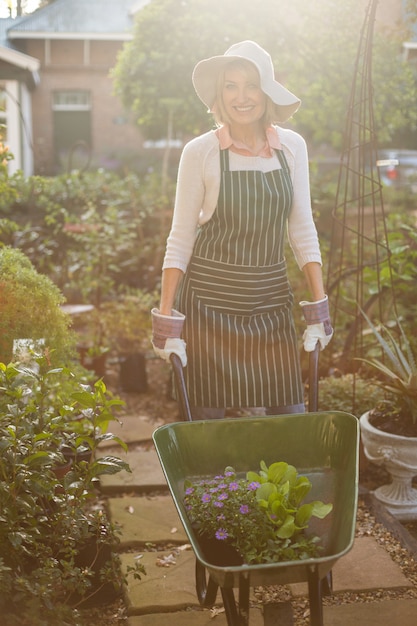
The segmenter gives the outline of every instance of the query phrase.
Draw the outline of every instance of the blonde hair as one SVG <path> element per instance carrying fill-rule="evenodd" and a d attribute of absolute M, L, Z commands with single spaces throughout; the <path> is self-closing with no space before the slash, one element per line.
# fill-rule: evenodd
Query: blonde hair
<path fill-rule="evenodd" d="M 249 61 L 244 59 L 240 60 L 234 60 L 224 66 L 217 76 L 216 97 L 210 111 L 213 116 L 216 123 L 219 126 L 232 123 L 225 109 L 222 95 L 225 83 L 225 75 L 227 70 L 231 68 L 244 70 L 246 72 L 249 70 L 255 70 L 259 80 L 259 74 L 257 68 Z M 266 129 L 268 127 L 277 120 L 278 116 L 276 105 L 266 93 L 265 96 L 266 100 L 265 105 L 265 112 L 261 121 Z"/>

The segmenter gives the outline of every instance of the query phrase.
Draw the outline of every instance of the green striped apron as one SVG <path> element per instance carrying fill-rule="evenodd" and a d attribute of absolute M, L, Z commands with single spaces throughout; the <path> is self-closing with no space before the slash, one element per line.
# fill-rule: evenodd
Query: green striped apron
<path fill-rule="evenodd" d="M 287 163 L 282 151 L 276 150 L 282 168 L 266 173 L 255 171 L 229 171 L 229 151 L 224 150 L 220 152 L 221 180 L 218 205 L 211 219 L 199 229 L 191 260 L 179 291 L 178 309 L 187 315 L 182 335 L 187 345 L 188 364 L 184 373 L 191 407 L 271 407 L 303 403 L 303 390 L 292 311 L 293 297 L 287 277 L 284 249 L 287 220 L 293 197 L 293 190 Z"/>

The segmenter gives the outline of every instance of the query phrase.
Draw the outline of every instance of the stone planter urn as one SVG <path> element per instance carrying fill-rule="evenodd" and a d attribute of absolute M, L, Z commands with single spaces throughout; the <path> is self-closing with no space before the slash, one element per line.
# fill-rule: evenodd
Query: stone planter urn
<path fill-rule="evenodd" d="M 417 519 L 417 489 L 412 486 L 412 478 L 417 475 L 417 437 L 405 437 L 385 432 L 374 427 L 369 420 L 369 411 L 360 417 L 361 437 L 365 455 L 368 460 L 379 465 L 383 465 L 392 477 L 392 482 L 377 488 L 374 493 L 375 497 L 386 507 L 391 514 L 401 521 L 411 521 Z"/>

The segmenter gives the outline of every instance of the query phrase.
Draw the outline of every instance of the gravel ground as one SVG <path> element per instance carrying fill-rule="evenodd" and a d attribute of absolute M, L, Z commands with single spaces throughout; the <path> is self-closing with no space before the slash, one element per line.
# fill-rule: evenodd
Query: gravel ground
<path fill-rule="evenodd" d="M 407 578 L 413 583 L 414 588 L 410 589 L 387 591 L 376 591 L 360 593 L 339 593 L 323 598 L 323 605 L 337 605 L 347 603 L 374 602 L 379 596 L 384 599 L 417 598 L 417 551 L 404 547 L 404 541 L 386 525 L 377 520 L 367 502 L 366 496 L 359 496 L 356 530 L 356 537 L 373 537 L 390 555 L 394 562 L 398 564 Z M 134 413 L 148 416 L 152 419 L 163 416 L 168 423 L 179 419 L 177 405 L 169 396 L 169 369 L 165 363 L 151 358 L 147 364 L 149 391 L 138 395 L 134 393 L 126 394 L 118 389 L 117 371 L 109 372 L 107 384 L 125 400 L 126 404 L 125 410 L 126 414 Z M 79 626 L 90 626 L 95 623 L 104 626 L 120 626 L 127 621 L 126 610 L 122 599 L 109 605 L 81 612 Z M 360 485 L 365 492 L 385 483 L 386 473 L 382 469 L 370 465 L 360 476 Z M 256 588 L 255 593 L 258 600 L 264 603 L 289 601 L 291 597 L 287 587 Z M 292 600 L 294 619 L 294 626 L 309 626 L 309 604 L 307 598 Z M 417 524 L 407 524 L 407 529 L 417 540 Z"/>

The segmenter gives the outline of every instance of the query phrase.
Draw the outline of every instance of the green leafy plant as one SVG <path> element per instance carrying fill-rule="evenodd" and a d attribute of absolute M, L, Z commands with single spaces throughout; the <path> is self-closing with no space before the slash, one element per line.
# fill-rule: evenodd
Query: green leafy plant
<path fill-rule="evenodd" d="M 71 330 L 69 317 L 61 310 L 60 306 L 64 299 L 59 289 L 48 277 L 38 272 L 27 257 L 18 249 L 6 246 L 0 248 L 0 359 L 6 362 L 12 359 L 13 341 L 17 339 L 27 339 L 42 340 L 50 353 L 50 357 L 53 361 L 68 364 L 73 355 L 75 341 Z"/>
<path fill-rule="evenodd" d="M 125 581 L 115 549 L 119 540 L 119 530 L 110 520 L 96 490 L 100 476 L 130 470 L 129 465 L 115 455 L 96 455 L 100 441 L 111 439 L 125 447 L 122 441 L 107 431 L 109 422 L 116 419 L 115 412 L 121 401 L 110 394 L 101 380 L 92 387 L 67 368 L 52 368 L 45 357 L 38 357 L 30 367 L 17 364 L 0 365 L 0 613 L 8 625 L 41 626 L 46 623 L 77 624 L 77 610 L 99 597 L 100 601 L 121 593 Z M 131 575 L 140 578 L 144 571 L 139 562 Z M 91 454 L 85 461 L 77 452 L 86 447 Z M 68 449 L 74 453 L 69 462 L 64 453 Z"/>
<path fill-rule="evenodd" d="M 278 561 L 303 559 L 315 556 L 319 553 L 319 537 L 306 534 L 311 517 L 324 518 L 332 509 L 332 505 L 317 501 L 302 503 L 313 486 L 307 477 L 298 475 L 296 468 L 284 462 L 273 463 L 268 467 L 262 460 L 259 473 L 249 471 L 244 478 L 238 476 L 232 467 L 226 467 L 223 474 L 194 482 L 187 479 L 184 486 L 185 490 L 184 504 L 188 515 L 200 535 L 214 538 L 221 542 L 229 542 L 237 551 L 245 563 L 265 563 Z"/>
<path fill-rule="evenodd" d="M 374 380 L 363 378 L 357 374 L 349 373 L 341 375 L 334 375 L 321 378 L 319 384 L 319 406 L 321 411 L 342 411 L 350 413 L 358 417 L 375 406 L 380 400 L 381 396 L 381 392 Z"/>
<path fill-rule="evenodd" d="M 122 355 L 149 350 L 151 332 L 151 321 L 149 311 L 158 304 L 159 294 L 155 292 L 149 293 L 139 290 L 135 290 L 129 293 L 121 295 L 116 299 L 105 302 L 97 313 L 100 317 L 105 342 L 114 353 Z"/>
<path fill-rule="evenodd" d="M 382 390 L 388 394 L 384 400 L 377 408 L 379 412 L 396 419 L 397 424 L 402 422 L 405 427 L 410 426 L 412 436 L 417 436 L 417 370 L 416 359 L 406 333 L 399 320 L 395 323 L 399 333 L 398 340 L 394 335 L 393 331 L 386 326 L 376 327 L 365 313 L 363 314 L 382 351 L 382 358 L 371 355 L 367 358 L 359 359 L 376 371 L 379 377 L 375 382 Z"/>

